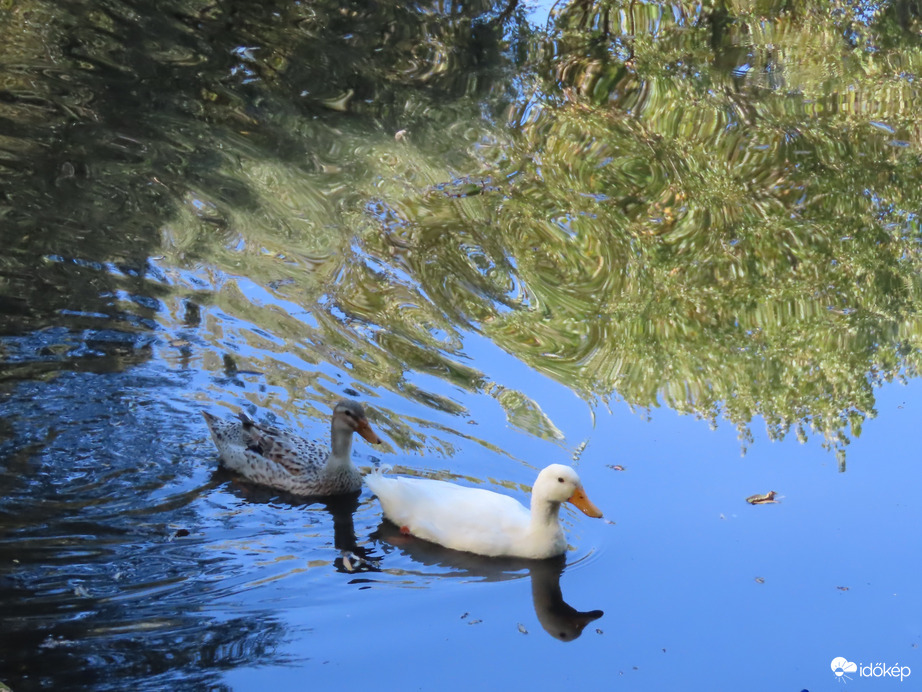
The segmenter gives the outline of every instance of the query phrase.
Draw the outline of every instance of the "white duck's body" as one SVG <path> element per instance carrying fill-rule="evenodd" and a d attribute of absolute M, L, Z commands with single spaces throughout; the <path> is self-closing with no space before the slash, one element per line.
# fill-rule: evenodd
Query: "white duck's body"
<path fill-rule="evenodd" d="M 377 471 L 365 478 L 366 486 L 377 495 L 386 518 L 398 526 L 401 531 L 452 549 L 496 557 L 501 556 L 542 559 L 562 554 L 566 551 L 567 542 L 559 521 L 560 504 L 568 500 L 589 516 L 601 517 L 602 513 L 587 498 L 575 471 L 569 467 L 555 464 L 544 469 L 539 475 L 533 490 L 530 510 L 514 499 L 491 491 L 461 486 L 443 481 L 403 477 L 386 477 Z"/>
<path fill-rule="evenodd" d="M 292 433 L 260 425 L 241 414 L 238 420 L 222 420 L 207 412 L 203 413 L 224 466 L 254 482 L 301 495 L 325 496 L 358 492 L 361 488 L 362 476 L 351 460 L 352 435 L 356 432 L 372 443 L 380 443 L 379 439 L 369 425 L 363 409 L 357 402 L 342 399 L 334 409 L 331 424 L 331 449 L 318 442 L 307 440 Z"/>

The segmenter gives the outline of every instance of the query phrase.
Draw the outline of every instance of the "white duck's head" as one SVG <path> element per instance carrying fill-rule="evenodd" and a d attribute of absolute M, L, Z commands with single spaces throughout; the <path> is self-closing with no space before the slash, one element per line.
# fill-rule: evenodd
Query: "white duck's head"
<path fill-rule="evenodd" d="M 370 443 L 379 444 L 381 440 L 371 427 L 368 421 L 362 406 L 356 401 L 344 399 L 339 401 L 335 406 L 332 418 L 332 436 L 334 440 L 341 438 L 349 439 L 353 433 L 357 433 Z"/>
<path fill-rule="evenodd" d="M 578 475 L 575 470 L 568 466 L 559 464 L 553 464 L 543 469 L 538 476 L 532 490 L 533 499 L 556 503 L 570 502 L 588 516 L 598 518 L 603 516 L 602 512 L 588 499 Z"/>

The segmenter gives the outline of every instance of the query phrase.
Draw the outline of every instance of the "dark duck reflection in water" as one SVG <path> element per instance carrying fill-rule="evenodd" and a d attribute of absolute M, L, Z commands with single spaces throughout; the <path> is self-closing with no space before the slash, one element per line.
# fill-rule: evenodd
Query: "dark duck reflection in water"
<path fill-rule="evenodd" d="M 331 449 L 316 441 L 310 441 L 289 432 L 258 424 L 241 413 L 238 420 L 223 420 L 207 412 L 203 413 L 224 466 L 253 482 L 299 495 L 322 496 L 346 494 L 360 491 L 363 477 L 351 460 L 352 436 L 356 432 L 369 442 L 377 445 L 381 440 L 369 424 L 362 405 L 350 400 L 341 400 L 335 406 L 331 422 Z"/>
<path fill-rule="evenodd" d="M 377 556 L 365 546 L 358 544 L 354 523 L 354 516 L 359 507 L 360 501 L 359 493 L 344 494 L 313 498 L 278 490 L 262 485 L 235 482 L 238 477 L 226 469 L 220 468 L 215 470 L 212 479 L 215 484 L 220 484 L 230 481 L 228 489 L 231 493 L 248 504 L 261 505 L 269 505 L 277 509 L 292 509 L 298 511 L 314 511 L 317 506 L 321 507 L 331 516 L 333 523 L 333 546 L 338 553 L 333 563 L 337 572 L 352 573 L 377 570 Z"/>
<path fill-rule="evenodd" d="M 441 567 L 450 570 L 439 575 L 443 577 L 455 577 L 488 581 L 502 581 L 521 578 L 526 570 L 531 579 L 532 600 L 536 616 L 543 629 L 554 638 L 567 642 L 579 638 L 586 626 L 604 615 L 603 610 L 579 611 L 564 601 L 560 584 L 560 579 L 567 565 L 566 557 L 562 555 L 540 560 L 517 558 L 494 558 L 448 549 L 436 544 L 402 533 L 398 527 L 388 521 L 383 521 L 371 538 L 381 543 L 386 556 L 380 562 L 385 563 L 387 559 L 386 554 L 396 549 L 414 561 L 428 567 Z M 409 570 L 402 569 L 401 574 L 406 575 Z M 382 571 L 388 571 L 385 565 Z"/>

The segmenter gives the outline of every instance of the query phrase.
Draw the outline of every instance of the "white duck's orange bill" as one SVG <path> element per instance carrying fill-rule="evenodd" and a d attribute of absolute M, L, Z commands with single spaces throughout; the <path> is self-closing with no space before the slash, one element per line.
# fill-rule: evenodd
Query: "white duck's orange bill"
<path fill-rule="evenodd" d="M 583 489 L 580 485 L 574 492 L 568 501 L 579 509 L 585 514 L 591 517 L 597 518 L 601 518 L 603 515 L 602 511 L 591 502 Z"/>
<path fill-rule="evenodd" d="M 367 420 L 360 420 L 356 429 L 356 430 L 364 439 L 373 444 L 378 444 L 382 442 L 379 437 L 370 426 Z"/>

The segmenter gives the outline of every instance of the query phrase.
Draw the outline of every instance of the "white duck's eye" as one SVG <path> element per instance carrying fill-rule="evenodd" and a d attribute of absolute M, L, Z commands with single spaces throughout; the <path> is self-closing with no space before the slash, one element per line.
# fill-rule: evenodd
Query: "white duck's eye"
<path fill-rule="evenodd" d="M 558 477 L 558 479 L 557 479 L 559 483 L 563 483 L 565 482 L 563 477 Z"/>

